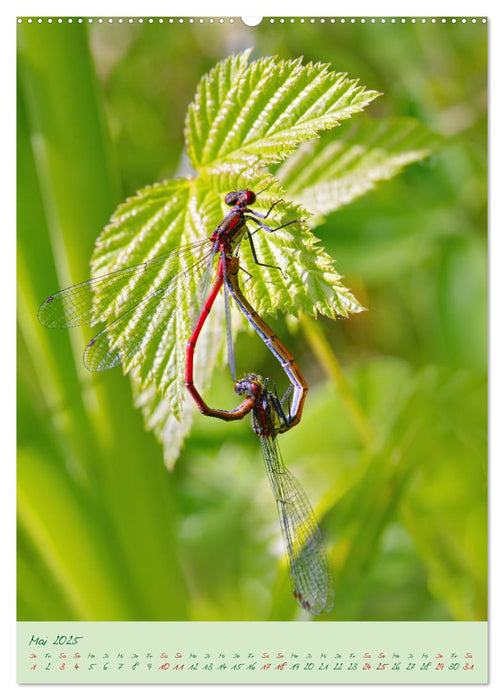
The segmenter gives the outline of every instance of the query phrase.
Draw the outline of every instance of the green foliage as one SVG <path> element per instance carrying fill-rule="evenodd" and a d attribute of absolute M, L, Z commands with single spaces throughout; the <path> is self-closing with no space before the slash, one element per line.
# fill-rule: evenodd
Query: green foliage
<path fill-rule="evenodd" d="M 152 382 L 158 392 L 168 403 L 168 410 L 178 415 L 184 396 L 185 343 L 195 323 L 195 313 L 201 306 L 200 281 L 207 264 L 210 245 L 207 234 L 215 228 L 225 215 L 224 194 L 234 188 L 251 187 L 259 191 L 270 182 L 267 178 L 221 176 L 217 179 L 201 177 L 190 181 L 180 179 L 145 189 L 119 207 L 98 241 L 93 260 L 93 275 L 98 276 L 154 258 L 167 248 L 183 246 L 201 240 L 203 245 L 184 257 L 184 263 L 191 272 L 181 277 L 177 286 L 172 280 L 179 271 L 179 257 L 168 256 L 163 262 L 140 270 L 138 278 L 120 277 L 94 295 L 94 313 L 97 319 L 110 323 L 118 318 L 109 332 L 113 336 L 109 356 L 117 346 L 121 352 L 132 354 L 124 365 L 125 371 L 134 367 L 142 389 Z M 344 316 L 362 309 L 350 292 L 343 286 L 330 258 L 302 223 L 297 223 L 268 236 L 257 237 L 254 246 L 261 261 L 279 265 L 290 272 L 285 275 L 267 268 L 254 266 L 250 250 L 244 246 L 242 258 L 245 269 L 254 269 L 254 274 L 247 284 L 247 296 L 260 313 L 281 311 L 294 314 L 301 309 L 314 314 L 319 312 L 334 318 L 336 314 Z M 284 220 L 293 221 L 303 216 L 304 211 L 294 205 L 283 203 L 277 207 L 272 227 Z M 130 307 L 133 292 L 139 299 L 159 288 L 166 288 L 161 298 L 154 294 L 136 315 L 134 326 L 125 311 Z M 282 195 L 279 188 L 272 185 L 260 202 L 266 209 Z M 214 326 L 211 344 L 219 349 L 225 337 L 221 328 Z M 214 368 L 206 357 L 200 366 L 209 375 Z M 215 212 L 214 197 L 221 205 Z"/>
<path fill-rule="evenodd" d="M 198 170 L 204 168 L 210 171 L 229 170 L 230 166 L 262 168 L 269 164 L 281 161 L 300 144 L 316 136 L 320 131 L 332 128 L 362 109 L 379 95 L 375 91 L 367 91 L 354 80 L 347 79 L 345 75 L 329 72 L 327 66 L 319 63 L 303 66 L 301 58 L 291 61 L 277 61 L 272 58 L 262 58 L 247 66 L 250 49 L 237 56 L 233 56 L 221 62 L 200 82 L 194 102 L 189 107 L 186 125 L 186 136 L 189 157 L 194 168 Z"/>
<path fill-rule="evenodd" d="M 284 187 L 314 215 L 326 215 L 364 195 L 381 181 L 393 178 L 409 164 L 421 161 L 446 144 L 446 140 L 413 119 L 397 118 L 393 119 L 370 121 L 355 128 L 345 130 L 340 139 L 322 139 L 305 144 L 279 169 L 278 176 Z"/>
<path fill-rule="evenodd" d="M 463 371 L 455 375 L 443 369 L 430 367 L 415 373 L 398 361 L 383 360 L 370 363 L 349 377 L 359 401 L 366 406 L 366 413 L 377 436 L 369 450 L 365 451 L 346 488 L 327 513 L 325 522 L 336 542 L 336 597 L 338 618 L 353 619 L 375 584 L 375 562 L 380 556 L 379 547 L 387 548 L 387 532 L 393 531 L 396 523 L 401 523 L 409 534 L 410 545 L 421 550 L 430 582 L 455 619 L 468 619 L 474 609 L 484 616 L 484 581 L 472 576 L 484 561 L 484 534 L 475 548 L 473 526 L 486 512 L 480 500 L 474 501 L 474 489 L 483 493 L 481 477 L 485 470 L 486 449 L 485 422 L 475 418 L 473 407 L 486 400 L 485 384 Z M 351 511 L 359 509 L 362 517 L 356 522 Z M 387 421 L 382 421 L 386 405 Z M 359 541 L 358 549 L 351 544 Z M 430 434 L 429 442 L 422 438 Z M 355 609 L 348 604 L 353 599 Z"/>
<path fill-rule="evenodd" d="M 248 245 L 241 248 L 242 266 L 255 272 L 247 281 L 247 297 L 260 314 L 282 312 L 348 316 L 363 309 L 343 285 L 331 259 L 304 223 L 310 212 L 286 200 L 286 192 L 272 176 L 263 174 L 266 166 L 285 160 L 298 146 L 360 111 L 379 94 L 366 89 L 344 75 L 329 71 L 326 65 L 264 58 L 248 64 L 250 50 L 223 60 L 201 80 L 186 117 L 187 153 L 198 176 L 187 179 L 170 180 L 143 189 L 120 206 L 99 238 L 91 264 L 95 277 L 156 258 L 167 250 L 206 240 L 226 214 L 223 198 L 228 191 L 248 188 L 258 192 L 266 188 L 257 205 L 265 211 L 279 201 L 268 221 L 271 228 L 292 220 L 293 224 L 269 235 L 257 234 L 254 245 L 260 261 L 279 266 L 286 274 L 254 264 Z M 106 358 L 120 352 L 128 357 L 123 363 L 124 371 L 134 370 L 134 390 L 148 426 L 154 430 L 171 465 L 191 421 L 180 422 L 186 394 L 184 384 L 185 344 L 195 323 L 195 312 L 201 305 L 200 279 L 206 269 L 208 252 L 203 245 L 185 256 L 184 264 L 192 276 L 177 278 L 180 260 L 170 256 L 140 272 L 134 279 L 120 277 L 94 298 L 94 317 L 111 324 Z M 342 201 L 334 192 L 345 188 L 347 202 L 370 188 L 370 182 L 394 176 L 406 163 L 426 157 L 437 138 L 415 123 L 398 123 L 363 134 L 363 145 L 353 147 L 360 154 L 334 163 L 334 148 L 341 150 L 341 144 L 330 142 L 317 151 L 309 167 L 306 152 L 293 157 L 280 175 L 287 179 L 287 190 L 312 204 L 315 190 L 326 199 L 324 213 L 336 209 Z M 206 389 L 225 340 L 220 324 L 207 327 L 205 345 L 216 349 L 210 356 L 198 351 L 196 363 L 199 387 Z M 139 298 L 150 293 L 151 298 L 136 308 L 133 320 L 127 312 L 133 293 Z M 301 182 L 289 182 L 288 172 L 300 173 Z M 320 213 L 321 206 L 309 207 L 312 213 Z M 238 328 L 246 323 L 239 317 Z M 158 396 L 166 402 L 161 407 Z"/>
<path fill-rule="evenodd" d="M 18 618 L 26 620 L 291 620 L 303 616 L 289 595 L 286 564 L 279 554 L 279 524 L 256 437 L 245 422 L 229 425 L 194 416 L 188 403 L 178 417 L 151 381 L 130 372 L 135 410 L 130 386 L 118 371 L 90 375 L 82 366 L 82 350 L 91 334 L 77 329 L 49 332 L 38 324 L 37 307 L 50 292 L 89 277 L 89 259 L 97 233 L 105 228 L 117 203 L 146 183 L 176 177 L 186 110 L 202 74 L 226 121 L 228 88 L 219 93 L 216 63 L 233 46 L 253 45 L 257 56 L 307 57 L 295 70 L 323 71 L 326 86 L 345 79 L 320 67 L 320 61 L 345 70 L 385 94 L 372 105 L 373 119 L 358 113 L 313 141 L 306 123 L 299 123 L 309 141 L 299 142 L 291 127 L 267 144 L 269 180 L 257 142 L 273 133 L 260 125 L 243 153 L 244 132 L 230 133 L 225 154 L 208 130 L 202 130 L 190 157 L 198 173 L 145 191 L 144 222 L 128 230 L 128 203 L 122 205 L 124 231 L 94 251 L 96 270 L 143 260 L 179 244 L 206 237 L 225 212 L 221 196 L 237 184 L 274 182 L 259 200 L 267 206 L 280 191 L 285 201 L 274 221 L 296 219 L 299 205 L 318 215 L 278 236 L 256 235 L 260 258 L 281 264 L 295 282 L 299 306 L 311 314 L 318 290 L 299 289 L 299 264 L 319 259 L 321 243 L 309 237 L 309 223 L 352 291 L 370 311 L 335 323 L 321 316 L 313 323 L 326 343 L 327 364 L 302 323 L 284 322 L 284 312 L 294 307 L 281 274 L 260 275 L 243 244 L 240 253 L 254 279 L 242 283 L 245 294 L 265 312 L 279 311 L 272 325 L 297 358 L 310 387 L 302 424 L 278 439 L 285 463 L 298 478 L 325 526 L 338 590 L 332 620 L 486 620 L 486 36 L 484 26 L 363 25 L 261 26 L 256 29 L 159 25 L 23 25 L 19 27 L 18 163 Z M 237 334 L 238 370 L 279 378 L 278 364 L 257 337 Z M 222 363 L 223 309 L 216 305 L 196 353 L 212 368 Z M 221 371 L 212 375 L 198 364 L 196 381 L 210 404 L 230 408 L 237 402 Z M 241 55 L 217 64 L 229 66 L 223 87 L 254 65 Z M 277 81 L 297 62 L 274 59 L 271 70 Z M 365 94 L 348 82 L 344 99 L 355 107 Z M 256 66 L 251 73 L 258 103 L 265 88 Z M 181 228 L 162 220 L 162 202 L 170 208 Z M 334 272 L 330 285 L 335 303 L 343 297 Z M 167 381 L 166 392 L 174 408 L 181 394 Z M 319 210 L 311 182 L 326 193 Z M 177 204 L 163 188 L 181 187 Z M 420 124 L 451 136 L 445 143 Z M 333 307 L 327 297 L 318 311 L 344 311 Z M 174 352 L 169 362 L 181 365 L 184 357 Z M 197 128 L 196 110 L 186 129 Z M 178 458 L 176 471 L 165 470 Z"/>

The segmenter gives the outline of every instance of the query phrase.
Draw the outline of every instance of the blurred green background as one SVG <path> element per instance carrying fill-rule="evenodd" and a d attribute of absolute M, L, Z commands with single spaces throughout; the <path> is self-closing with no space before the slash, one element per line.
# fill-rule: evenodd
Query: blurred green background
<path fill-rule="evenodd" d="M 304 486 L 326 529 L 336 579 L 336 602 L 331 620 L 486 620 L 486 125 L 486 26 L 482 24 L 360 23 L 272 24 L 267 20 L 253 30 L 241 24 L 118 23 L 84 24 L 20 23 L 18 39 L 18 620 L 286 620 L 306 617 L 291 598 L 286 566 L 279 554 L 279 524 L 256 439 L 247 422 L 225 425 L 198 415 L 174 471 L 165 469 L 160 448 L 132 404 L 129 382 L 117 369 L 98 377 L 85 372 L 81 352 L 92 331 L 48 331 L 37 324 L 37 306 L 51 291 L 87 278 L 94 240 L 119 203 L 141 186 L 178 174 L 182 160 L 184 115 L 201 75 L 229 53 L 254 45 L 253 58 L 266 55 L 326 62 L 384 94 L 367 111 L 373 118 L 411 116 L 451 138 L 449 147 L 329 217 L 315 232 L 337 261 L 338 272 L 369 311 L 347 320 L 294 324 L 281 317 L 270 322 L 298 359 L 310 386 L 303 423 L 279 440 L 284 460 Z M 255 364 L 240 368 L 277 376 L 279 370 L 258 338 L 239 336 L 237 356 Z M 216 384 L 212 391 L 216 406 L 228 403 Z"/>

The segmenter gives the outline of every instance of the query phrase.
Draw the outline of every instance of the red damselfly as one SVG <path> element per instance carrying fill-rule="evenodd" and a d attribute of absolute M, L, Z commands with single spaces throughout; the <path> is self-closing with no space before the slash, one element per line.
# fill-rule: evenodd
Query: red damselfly
<path fill-rule="evenodd" d="M 290 576 L 292 581 L 294 597 L 302 607 L 314 615 L 328 614 L 333 607 L 334 589 L 332 573 L 326 550 L 324 537 L 307 497 L 299 483 L 285 466 L 278 446 L 277 435 L 290 429 L 294 417 L 284 409 L 284 400 L 280 401 L 276 391 L 268 388 L 269 380 L 262 381 L 258 375 L 251 374 L 236 383 L 235 392 L 246 397 L 241 405 L 242 409 L 248 408 L 252 399 L 252 419 L 253 429 L 258 436 L 266 469 L 276 502 L 283 536 L 288 556 Z"/>
<path fill-rule="evenodd" d="M 194 384 L 193 369 L 193 362 L 196 343 L 204 323 L 209 314 L 216 296 L 225 281 L 230 294 L 233 298 L 242 312 L 273 354 L 277 358 L 288 377 L 293 395 L 288 424 L 289 428 L 297 424 L 301 418 L 304 403 L 308 389 L 306 382 L 299 368 L 292 355 L 271 329 L 252 307 L 243 295 L 238 283 L 239 259 L 230 255 L 226 255 L 221 258 L 218 275 L 192 334 L 187 344 L 186 357 L 186 372 L 185 383 L 188 390 L 195 401 L 201 413 L 228 421 L 241 419 L 247 412 L 246 405 L 230 411 L 215 409 L 208 406 L 201 396 Z M 223 270 L 225 265 L 225 274 Z"/>
<path fill-rule="evenodd" d="M 271 233 L 297 222 L 291 221 L 272 228 L 264 222 L 279 201 L 273 202 L 266 213 L 262 214 L 250 208 L 255 203 L 257 195 L 250 189 L 229 192 L 225 197 L 225 203 L 232 209 L 207 239 L 190 244 L 137 265 L 119 269 L 59 291 L 46 298 L 39 309 L 38 318 L 43 325 L 52 328 L 63 328 L 84 325 L 91 325 L 103 321 L 108 325 L 87 344 L 84 353 L 84 365 L 91 371 L 101 371 L 129 361 L 141 351 L 149 329 L 156 320 L 156 310 L 162 305 L 174 310 L 186 296 L 193 277 L 202 273 L 201 299 L 206 299 L 211 280 L 214 256 L 219 255 L 218 275 L 226 275 L 225 259 L 237 251 L 244 235 L 248 238 L 255 262 L 266 267 L 278 267 L 258 261 L 253 244 L 252 234 L 247 227 L 248 221 Z"/>
<path fill-rule="evenodd" d="M 297 480 L 285 467 L 278 446 L 277 435 L 289 430 L 300 421 L 307 390 L 306 382 L 292 355 L 263 320 L 245 299 L 238 284 L 239 260 L 235 257 L 226 257 L 227 268 L 226 283 L 232 296 L 251 324 L 279 361 L 290 380 L 289 388 L 281 401 L 275 391 L 268 389 L 269 379 L 263 385 L 258 375 L 249 375 L 235 384 L 235 392 L 245 398 L 237 408 L 230 410 L 217 409 L 207 406 L 193 382 L 193 355 L 199 332 L 210 310 L 216 294 L 223 282 L 223 274 L 214 284 L 215 295 L 211 294 L 196 328 L 187 345 L 187 362 L 186 385 L 203 414 L 227 421 L 241 420 L 251 411 L 254 430 L 259 437 L 265 465 L 277 504 L 284 539 L 288 555 L 290 574 L 296 599 L 302 607 L 315 615 L 326 614 L 331 610 L 333 602 L 333 580 L 322 533 L 307 498 Z"/>

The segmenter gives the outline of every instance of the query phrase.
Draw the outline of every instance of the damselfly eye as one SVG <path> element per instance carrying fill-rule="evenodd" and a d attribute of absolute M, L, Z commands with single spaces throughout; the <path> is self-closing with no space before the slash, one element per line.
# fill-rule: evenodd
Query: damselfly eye
<path fill-rule="evenodd" d="M 254 204 L 256 200 L 256 195 L 253 191 L 249 190 L 246 190 L 243 195 L 243 198 L 246 204 L 249 205 Z"/>
<path fill-rule="evenodd" d="M 251 398 L 255 398 L 261 395 L 262 389 L 262 385 L 257 375 L 252 374 L 236 382 L 234 388 L 235 392 L 239 395 L 245 395 Z"/>
<path fill-rule="evenodd" d="M 225 195 L 225 202 L 228 206 L 232 206 L 236 205 L 239 199 L 240 193 L 238 192 L 231 192 Z"/>

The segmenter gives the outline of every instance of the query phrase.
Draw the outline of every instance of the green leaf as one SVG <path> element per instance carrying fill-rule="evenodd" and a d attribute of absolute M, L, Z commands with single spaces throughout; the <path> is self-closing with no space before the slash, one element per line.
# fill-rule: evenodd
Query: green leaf
<path fill-rule="evenodd" d="M 259 313 L 321 313 L 332 318 L 362 311 L 362 307 L 344 286 L 331 258 L 304 224 L 310 212 L 287 201 L 283 188 L 258 168 L 284 159 L 299 145 L 364 108 L 378 93 L 365 90 L 357 81 L 330 71 L 326 65 L 263 58 L 249 64 L 250 49 L 222 61 L 200 81 L 194 102 L 189 106 L 186 123 L 187 152 L 194 168 L 200 170 L 196 178 L 167 181 L 144 189 L 120 205 L 98 240 L 92 262 L 93 275 L 105 275 L 134 265 L 141 265 L 163 254 L 167 257 L 127 275 L 112 279 L 105 287 L 93 289 L 93 319 L 114 325 L 100 340 L 97 364 L 122 355 L 124 371 L 131 371 L 136 404 L 142 408 L 145 423 L 163 444 L 166 462 L 172 463 L 190 426 L 185 408 L 185 347 L 201 307 L 201 281 L 205 274 L 209 236 L 229 210 L 222 202 L 227 191 L 249 188 L 259 191 L 267 187 L 256 206 L 265 213 L 274 202 L 278 202 L 267 222 L 272 229 L 289 221 L 293 224 L 273 233 L 259 232 L 253 238 L 258 260 L 283 271 L 255 264 L 250 247 L 244 244 L 240 251 L 241 266 L 251 275 L 241 277 L 245 295 Z M 222 307 L 217 304 L 211 319 L 205 325 L 195 359 L 195 381 L 202 392 L 207 386 L 224 344 Z M 165 252 L 185 246 L 187 250 L 182 260 Z M 192 270 L 190 276 L 177 276 L 180 264 Z M 133 315 L 127 312 L 133 296 L 138 302 Z M 194 250 L 187 247 L 200 240 L 200 245 Z M 245 326 L 243 317 L 235 325 Z"/>
<path fill-rule="evenodd" d="M 301 143 L 316 136 L 320 131 L 332 128 L 366 107 L 379 93 L 367 90 L 355 80 L 347 79 L 346 74 L 329 71 L 327 64 L 311 63 L 303 66 L 301 60 L 279 61 L 272 57 L 262 58 L 247 65 L 250 49 L 237 56 L 231 56 L 217 65 L 199 84 L 194 102 L 189 107 L 186 124 L 186 137 L 189 157 L 195 169 L 219 170 L 231 164 L 242 166 L 265 165 L 281 161 Z"/>
<path fill-rule="evenodd" d="M 342 137 L 336 140 L 324 138 L 304 144 L 278 170 L 277 175 L 288 193 L 315 215 L 325 215 L 336 210 L 362 196 L 375 187 L 378 182 L 393 178 L 409 164 L 423 160 L 446 143 L 445 139 L 413 119 L 399 118 L 384 121 L 361 123 L 355 128 L 346 129 Z"/>
<path fill-rule="evenodd" d="M 118 370 L 91 376 L 82 366 L 82 351 L 90 330 L 55 333 L 39 327 L 36 314 L 39 302 L 52 290 L 89 277 L 89 254 L 95 237 L 121 198 L 113 184 L 121 181 L 126 192 L 171 172 L 180 151 L 180 106 L 190 103 L 199 68 L 212 60 L 201 32 L 166 42 L 166 25 L 139 25 L 123 35 L 92 32 L 93 56 L 89 52 L 86 27 L 74 23 L 61 32 L 59 26 L 22 23 L 20 82 L 29 115 L 18 109 L 20 149 L 18 234 L 21 252 L 18 414 L 20 457 L 20 553 L 18 618 L 26 620 L 117 619 L 146 620 L 295 619 L 297 603 L 289 596 L 286 567 L 278 561 L 280 530 L 257 439 L 246 420 L 235 426 L 197 416 L 176 475 L 163 470 L 160 451 L 131 407 L 131 391 Z M 362 279 L 372 312 L 355 323 L 321 324 L 376 438 L 377 457 L 369 460 L 342 396 L 321 376 L 321 368 L 305 363 L 306 339 L 292 343 L 276 323 L 270 323 L 308 371 L 310 390 L 302 425 L 279 438 L 285 464 L 298 476 L 317 513 L 323 514 L 340 593 L 334 617 L 373 620 L 486 619 L 484 454 L 486 444 L 485 401 L 456 370 L 450 383 L 458 388 L 447 402 L 442 382 L 435 382 L 422 400 L 415 376 L 426 359 L 453 368 L 474 367 L 473 349 L 485 343 L 471 316 L 484 317 L 474 281 L 483 260 L 486 202 L 485 31 L 436 35 L 442 55 L 436 75 L 424 71 L 413 44 L 430 56 L 433 44 L 419 26 L 370 41 L 364 24 L 349 44 L 300 27 L 298 54 L 334 56 L 333 65 L 340 68 L 362 40 L 363 73 L 380 76 L 387 112 L 429 115 L 453 132 L 467 129 L 455 148 L 436 159 L 436 167 L 418 168 L 330 220 L 319 238 L 331 237 L 331 225 L 339 224 L 332 245 L 339 265 Z M 192 417 L 184 407 L 179 425 L 153 383 L 141 409 L 152 430 L 158 421 L 167 461 L 172 462 L 180 447 L 179 439 Z M 197 367 L 196 380 L 205 398 L 223 409 L 236 397 L 217 371 L 206 395 L 207 367 Z M 257 371 L 270 356 L 257 337 L 241 335 L 237 359 Z M 217 220 L 224 209 L 208 177 L 208 211 Z M 340 140 L 364 118 L 359 114 L 328 134 Z M 409 463 L 415 471 L 403 487 L 398 479 Z M 105 600 L 96 598 L 96 583 L 106 579 Z M 196 360 L 216 349 L 207 341 L 198 350 Z M 261 54 L 271 40 L 262 31 L 257 46 Z M 112 147 L 103 147 L 108 125 L 113 125 Z M 222 323 L 219 304 L 208 320 Z M 172 81 L 174 61 L 184 65 Z M 279 371 L 271 357 L 271 377 Z M 104 78 L 96 81 L 94 65 Z"/>
<path fill-rule="evenodd" d="M 205 174 L 195 180 L 174 180 L 146 188 L 120 206 L 97 241 L 92 266 L 94 276 L 114 272 L 155 258 L 163 251 L 196 243 L 196 251 L 188 249 L 182 257 L 167 255 L 160 263 L 143 267 L 133 276 L 126 274 L 94 289 L 94 316 L 102 322 L 114 322 L 107 335 L 107 353 L 119 352 L 127 357 L 123 364 L 125 371 L 134 368 L 139 392 L 147 391 L 151 383 L 167 403 L 166 410 L 179 419 L 186 394 L 184 383 L 187 342 L 202 304 L 200 284 L 204 275 L 211 246 L 207 235 L 215 229 L 228 210 L 223 201 L 225 193 L 233 189 L 251 187 L 258 191 L 269 185 L 257 206 L 265 211 L 285 194 L 274 181 L 250 170 L 242 180 L 225 172 L 216 177 Z M 301 221 L 309 214 L 298 206 L 281 201 L 268 219 L 272 228 L 288 221 L 296 222 L 280 231 L 267 234 L 261 230 L 254 237 L 254 246 L 259 260 L 270 265 L 279 265 L 284 272 L 255 264 L 250 246 L 244 242 L 241 248 L 241 264 L 252 276 L 242 275 L 242 285 L 247 298 L 260 314 L 277 312 L 297 314 L 300 309 L 315 315 L 321 313 L 333 318 L 361 311 L 362 307 L 343 285 L 330 257 L 323 250 L 316 239 Z M 204 328 L 209 337 L 201 341 L 196 358 L 196 369 L 200 368 L 203 381 L 208 381 L 225 339 L 222 308 L 219 303 Z M 133 293 L 138 300 L 150 293 L 152 302 L 140 303 L 133 307 L 134 315 L 127 313 Z M 181 265 L 190 269 L 189 274 L 174 279 Z M 205 343 L 216 351 L 209 354 L 202 351 Z M 166 432 L 157 420 L 158 434 Z M 145 407 L 145 393 L 139 402 Z M 160 295 L 152 293 L 159 289 L 164 290 Z M 245 321 L 242 317 L 239 322 L 243 328 Z"/>
<path fill-rule="evenodd" d="M 250 246 L 245 241 L 240 249 L 241 283 L 244 294 L 260 315 L 302 312 L 334 318 L 362 311 L 362 307 L 343 284 L 332 260 L 305 224 L 311 212 L 289 201 L 291 193 L 262 168 L 286 159 L 300 145 L 357 113 L 378 95 L 325 65 L 263 58 L 248 64 L 250 50 L 223 60 L 201 80 L 186 119 L 187 153 L 198 175 L 187 179 L 170 180 L 145 188 L 120 205 L 98 240 L 92 262 L 93 275 L 102 275 L 133 266 L 142 266 L 107 281 L 107 286 L 93 288 L 93 320 L 114 323 L 91 350 L 97 355 L 96 367 L 121 357 L 124 371 L 131 371 L 135 401 L 141 407 L 145 423 L 163 444 L 165 457 L 171 465 L 191 425 L 187 417 L 185 381 L 186 344 L 203 304 L 202 283 L 211 258 L 209 237 L 229 211 L 223 200 L 227 192 L 243 189 L 264 190 L 254 208 L 264 214 L 275 204 L 267 223 L 272 231 L 252 230 L 257 259 L 267 266 L 256 265 Z M 223 356 L 225 339 L 222 304 L 219 299 L 200 339 L 194 365 L 196 386 L 204 393 L 218 359 Z M 328 169 L 324 150 L 330 148 L 325 141 L 314 152 L 314 165 L 305 164 L 309 175 L 296 180 L 290 167 L 291 189 L 302 200 L 310 182 L 322 190 L 333 183 L 335 172 L 345 172 L 344 158 L 339 168 Z M 367 137 L 369 142 L 399 149 L 399 129 L 395 128 L 395 142 L 388 132 Z M 387 166 L 389 175 L 400 166 L 389 158 Z M 184 256 L 170 255 L 169 251 L 185 246 Z M 246 326 L 245 318 L 239 317 L 234 329 Z M 134 313 L 127 311 L 135 298 Z"/>
<path fill-rule="evenodd" d="M 136 407 L 141 409 L 146 429 L 152 431 L 163 448 L 164 461 L 169 469 L 174 464 L 182 448 L 185 438 L 191 430 L 194 404 L 184 387 L 183 380 L 185 373 L 185 339 L 182 335 L 182 346 L 183 356 L 180 360 L 179 373 L 171 372 L 172 384 L 167 386 L 163 395 L 158 389 L 156 378 L 150 376 L 142 382 L 138 375 L 133 374 L 131 378 Z M 199 339 L 195 365 L 195 379 L 199 390 L 204 396 L 210 384 L 211 372 L 223 350 L 222 331 L 225 320 L 222 305 L 216 305 L 205 324 Z M 198 358 L 204 358 L 204 362 L 200 362 Z"/>

